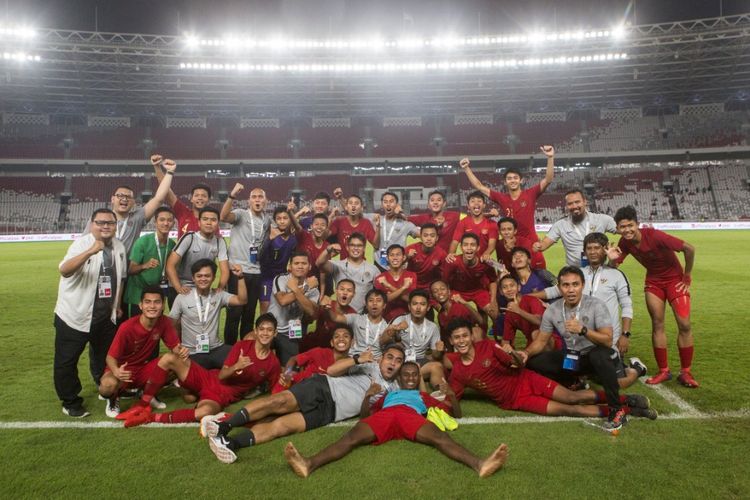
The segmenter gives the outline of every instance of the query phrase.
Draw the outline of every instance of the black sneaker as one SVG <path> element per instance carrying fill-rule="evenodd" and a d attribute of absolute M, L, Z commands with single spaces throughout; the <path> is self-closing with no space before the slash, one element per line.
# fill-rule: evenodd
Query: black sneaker
<path fill-rule="evenodd" d="M 658 417 L 658 413 L 655 409 L 651 408 L 641 408 L 631 407 L 630 415 L 635 417 L 639 417 L 646 418 L 650 420 L 656 420 Z"/>
<path fill-rule="evenodd" d="M 636 394 L 627 395 L 625 404 L 631 408 L 647 409 L 650 408 L 650 401 L 648 397 L 642 395 Z"/>
<path fill-rule="evenodd" d="M 645 376 L 647 372 L 647 368 L 645 364 L 637 357 L 631 357 L 629 360 L 630 367 L 636 370 L 637 374 L 639 378 Z"/>
<path fill-rule="evenodd" d="M 124 400 L 132 399 L 140 397 L 139 392 L 140 390 L 136 388 L 132 389 L 128 389 L 121 391 L 119 395 L 120 399 L 126 399 Z"/>
<path fill-rule="evenodd" d="M 82 407 L 63 407 L 62 410 L 63 414 L 75 418 L 82 418 L 86 417 L 91 414 Z"/>
<path fill-rule="evenodd" d="M 615 410 L 610 409 L 610 413 L 607 421 L 603 425 L 604 430 L 611 432 L 619 431 L 627 422 L 627 418 L 626 413 L 624 408 L 619 408 Z"/>

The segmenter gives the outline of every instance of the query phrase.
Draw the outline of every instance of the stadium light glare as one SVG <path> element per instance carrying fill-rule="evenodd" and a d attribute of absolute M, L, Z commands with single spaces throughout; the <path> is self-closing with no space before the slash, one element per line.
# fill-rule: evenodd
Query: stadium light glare
<path fill-rule="evenodd" d="M 619 41 L 625 39 L 625 38 L 627 34 L 625 27 L 622 25 L 617 25 L 611 29 L 611 34 L 612 38 Z"/>
<path fill-rule="evenodd" d="M 26 26 L 0 26 L 0 37 L 7 38 L 12 38 L 22 40 L 30 40 L 36 37 L 36 30 L 30 27 Z"/>

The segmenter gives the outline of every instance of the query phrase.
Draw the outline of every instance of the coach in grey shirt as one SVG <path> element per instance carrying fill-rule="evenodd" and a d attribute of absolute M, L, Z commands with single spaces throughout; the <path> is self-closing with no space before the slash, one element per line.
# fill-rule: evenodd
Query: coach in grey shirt
<path fill-rule="evenodd" d="M 387 249 L 392 245 L 397 244 L 403 247 L 407 247 L 407 240 L 408 236 L 419 237 L 419 228 L 411 222 L 405 219 L 399 205 L 399 200 L 397 194 L 390 192 L 385 192 L 381 197 L 381 204 L 384 215 L 376 214 L 367 214 L 366 217 L 371 220 L 375 231 L 379 233 L 379 249 L 375 249 L 373 257 L 375 265 L 383 272 L 388 268 L 387 255 Z"/>
<path fill-rule="evenodd" d="M 365 298 L 367 294 L 373 287 L 373 281 L 380 272 L 377 267 L 365 261 L 364 252 L 366 242 L 354 233 L 347 243 L 348 257 L 344 260 L 330 260 L 333 255 L 341 250 L 339 244 L 330 244 L 317 260 L 317 267 L 331 276 L 336 284 L 342 279 L 349 279 L 355 283 L 355 293 L 350 305 L 357 311 L 362 311 L 365 305 Z"/>
<path fill-rule="evenodd" d="M 568 217 L 559 220 L 554 223 L 543 240 L 533 245 L 534 251 L 544 251 L 561 239 L 565 250 L 567 265 L 583 267 L 588 264 L 584 253 L 583 242 L 587 235 L 594 232 L 605 233 L 616 233 L 616 225 L 614 220 L 611 216 L 604 214 L 592 213 L 587 210 L 587 202 L 582 191 L 576 189 L 568 192 L 565 196 L 566 207 L 569 213 Z"/>

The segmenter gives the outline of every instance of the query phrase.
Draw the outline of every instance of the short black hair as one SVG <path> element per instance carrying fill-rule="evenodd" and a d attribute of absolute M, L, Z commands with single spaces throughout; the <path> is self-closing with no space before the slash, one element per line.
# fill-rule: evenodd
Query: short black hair
<path fill-rule="evenodd" d="M 112 192 L 112 196 L 114 196 L 118 190 L 122 189 L 126 189 L 130 191 L 131 193 L 135 194 L 135 191 L 131 186 L 127 185 L 118 185 Z"/>
<path fill-rule="evenodd" d="M 573 188 L 564 193 L 564 198 L 571 194 L 576 194 L 576 193 L 580 194 L 583 199 L 585 200 L 586 198 L 585 193 L 579 188 Z"/>
<path fill-rule="evenodd" d="M 441 279 L 436 279 L 430 283 L 430 288 L 434 285 L 438 283 L 443 283 L 450 291 L 450 286 L 445 280 Z"/>
<path fill-rule="evenodd" d="M 428 201 L 430 197 L 437 194 L 438 195 L 440 195 L 445 201 L 445 195 L 443 191 L 439 190 L 434 190 L 428 193 Z"/>
<path fill-rule="evenodd" d="M 465 232 L 461 237 L 461 242 L 462 244 L 464 240 L 468 238 L 474 239 L 478 245 L 480 243 L 480 239 L 478 235 L 472 232 Z"/>
<path fill-rule="evenodd" d="M 351 233 L 347 239 L 347 246 L 351 241 L 353 239 L 357 239 L 359 240 L 366 245 L 367 241 L 366 237 L 362 233 L 358 232 L 353 232 L 355 233 Z"/>
<path fill-rule="evenodd" d="M 158 216 L 162 213 L 166 212 L 170 214 L 175 218 L 176 218 L 176 216 L 174 212 L 171 208 L 164 206 L 160 206 L 155 210 L 154 215 L 154 219 L 158 218 Z"/>
<path fill-rule="evenodd" d="M 98 214 L 105 213 L 111 215 L 117 222 L 117 217 L 114 211 L 108 208 L 101 208 L 94 210 L 94 211 L 91 216 L 91 222 L 93 222 L 95 218 Z"/>
<path fill-rule="evenodd" d="M 415 289 L 409 293 L 409 304 L 413 298 L 416 297 L 421 297 L 425 299 L 428 303 L 429 305 L 430 297 L 427 291 L 423 289 Z"/>
<path fill-rule="evenodd" d="M 290 264 L 294 258 L 297 257 L 305 257 L 308 261 L 309 262 L 310 261 L 310 257 L 308 253 L 304 251 L 300 250 L 296 250 L 291 253 L 291 254 L 288 261 Z"/>
<path fill-rule="evenodd" d="M 498 282 L 498 285 L 501 285 L 504 280 L 509 279 L 518 283 L 516 279 L 510 274 L 506 274 L 502 276 Z"/>
<path fill-rule="evenodd" d="M 260 315 L 255 321 L 255 327 L 257 328 L 264 322 L 268 322 L 272 323 L 274 330 L 276 330 L 278 325 L 278 321 L 272 313 L 267 312 Z"/>
<path fill-rule="evenodd" d="M 585 251 L 587 245 L 591 243 L 596 243 L 600 245 L 605 248 L 606 248 L 609 242 L 608 237 L 604 234 L 599 232 L 590 233 L 586 235 L 583 242 L 583 247 Z"/>
<path fill-rule="evenodd" d="M 462 318 L 455 318 L 449 322 L 446 328 L 450 336 L 455 331 L 461 328 L 467 328 L 471 333 L 472 328 L 472 324 L 468 321 Z"/>
<path fill-rule="evenodd" d="M 395 198 L 397 203 L 399 202 L 399 198 L 397 194 L 393 192 L 389 191 L 385 191 L 381 196 L 381 203 L 384 197 L 389 195 L 394 197 Z"/>
<path fill-rule="evenodd" d="M 562 276 L 572 274 L 574 274 L 581 278 L 582 283 L 585 283 L 585 278 L 584 274 L 580 268 L 576 266 L 564 266 L 559 272 L 557 277 L 559 283 Z"/>
<path fill-rule="evenodd" d="M 204 213 L 211 213 L 215 214 L 220 220 L 220 214 L 219 210 L 214 207 L 208 206 L 204 207 L 199 210 L 199 218 L 201 218 L 202 217 Z"/>
<path fill-rule="evenodd" d="M 511 249 L 511 256 L 516 253 L 519 252 L 524 253 L 530 260 L 531 258 L 531 254 L 529 250 L 524 247 L 520 246 L 516 246 Z"/>
<path fill-rule="evenodd" d="M 487 201 L 485 196 L 481 191 L 477 190 L 470 192 L 467 197 L 467 202 L 470 200 L 475 198 L 480 199 L 485 203 Z"/>
<path fill-rule="evenodd" d="M 206 184 L 202 183 L 198 183 L 200 184 L 193 185 L 190 192 L 190 194 L 191 198 L 196 190 L 205 190 L 207 193 L 209 199 L 210 199 L 212 195 L 212 191 L 210 187 Z"/>
<path fill-rule="evenodd" d="M 426 229 L 433 229 L 437 232 L 439 232 L 438 229 L 437 225 L 431 222 L 427 222 L 420 227 L 420 233 Z"/>
<path fill-rule="evenodd" d="M 402 253 L 405 253 L 405 250 L 403 246 L 399 244 L 393 244 L 389 246 L 386 251 L 386 254 L 390 254 L 391 251 L 395 249 L 400 249 Z"/>
<path fill-rule="evenodd" d="M 275 221 L 276 216 L 279 214 L 284 213 L 288 214 L 289 213 L 288 208 L 284 205 L 279 205 L 273 210 L 272 217 Z"/>
<path fill-rule="evenodd" d="M 336 324 L 331 333 L 332 336 L 338 330 L 342 329 L 346 331 L 352 339 L 354 338 L 354 334 L 352 329 L 349 325 L 345 324 Z"/>
<path fill-rule="evenodd" d="M 365 296 L 365 304 L 362 309 L 364 315 L 367 313 L 367 303 L 370 297 L 374 295 L 378 296 L 383 300 L 384 304 L 387 304 L 387 295 L 383 290 L 373 288 L 368 291 Z"/>
<path fill-rule="evenodd" d="M 358 199 L 363 206 L 364 206 L 364 202 L 362 198 L 359 195 L 355 194 L 351 194 L 347 196 L 346 197 L 347 202 L 349 199 L 354 198 Z"/>
<path fill-rule="evenodd" d="M 163 301 L 165 297 L 164 292 L 159 285 L 148 285 L 142 289 L 140 297 L 140 301 L 142 302 L 146 294 L 158 294 Z"/>
<path fill-rule="evenodd" d="M 518 175 L 522 180 L 524 176 L 521 171 L 518 169 L 514 167 L 510 167 L 505 170 L 503 174 L 503 178 L 506 179 L 509 174 L 514 174 Z"/>
<path fill-rule="evenodd" d="M 637 213 L 636 209 L 632 206 L 628 205 L 629 206 L 622 207 L 617 210 L 614 216 L 614 220 L 618 225 L 621 220 L 630 220 L 638 222 Z"/>
<path fill-rule="evenodd" d="M 419 364 L 415 361 L 405 361 L 401 366 L 401 370 L 406 367 L 408 366 L 412 366 L 416 368 L 418 372 L 422 369 L 420 368 Z"/>
<path fill-rule="evenodd" d="M 399 351 L 405 358 L 405 352 L 404 348 L 400 343 L 392 342 L 387 344 L 381 348 L 381 353 L 382 351 L 383 355 L 389 350 L 395 350 Z"/>
<path fill-rule="evenodd" d="M 518 225 L 516 219 L 515 219 L 511 217 L 503 217 L 498 220 L 497 224 L 498 228 L 504 223 L 510 223 L 513 225 L 514 229 L 517 229 Z"/>
<path fill-rule="evenodd" d="M 217 265 L 213 260 L 205 258 L 207 259 L 201 259 L 192 264 L 191 269 L 191 275 L 195 275 L 197 273 L 205 267 L 210 267 L 215 277 L 217 270 Z"/>
<path fill-rule="evenodd" d="M 325 220 L 326 224 L 328 224 L 329 223 L 328 216 L 322 213 L 317 213 L 312 216 L 312 219 L 313 223 L 316 219 L 320 219 Z"/>
<path fill-rule="evenodd" d="M 354 288 L 356 291 L 356 285 L 354 281 L 348 278 L 345 278 L 340 280 L 336 283 L 336 287 L 337 287 L 342 283 L 350 283 Z"/>
<path fill-rule="evenodd" d="M 316 193 L 313 198 L 313 200 L 323 199 L 330 203 L 331 198 L 329 194 L 321 191 L 321 192 Z"/>

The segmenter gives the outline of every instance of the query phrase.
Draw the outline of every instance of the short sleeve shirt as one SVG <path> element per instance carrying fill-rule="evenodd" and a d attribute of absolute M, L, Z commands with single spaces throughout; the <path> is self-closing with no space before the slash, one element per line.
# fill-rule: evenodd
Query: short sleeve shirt
<path fill-rule="evenodd" d="M 230 232 L 229 258 L 230 264 L 236 264 L 241 266 L 243 273 L 252 274 L 260 274 L 260 264 L 257 258 L 253 264 L 250 260 L 250 249 L 254 248 L 259 251 L 263 241 L 263 237 L 270 226 L 270 217 L 265 213 L 259 216 L 246 209 L 236 209 L 231 212 L 236 216 Z"/>
<path fill-rule="evenodd" d="M 475 233 L 479 238 L 479 247 L 476 255 L 481 255 L 487 250 L 490 239 L 498 240 L 498 229 L 496 223 L 488 218 L 484 218 L 478 223 L 474 222 L 472 217 L 468 216 L 460 220 L 453 235 L 453 241 L 459 242 L 459 249 L 462 236 L 466 233 Z"/>
<path fill-rule="evenodd" d="M 363 260 L 360 264 L 354 264 L 347 260 L 333 261 L 329 261 L 332 266 L 331 276 L 336 284 L 342 279 L 351 279 L 355 284 L 355 291 L 354 296 L 350 304 L 352 308 L 358 311 L 362 310 L 365 304 L 365 296 L 373 287 L 373 282 L 375 278 L 381 272 L 372 264 Z"/>
<path fill-rule="evenodd" d="M 522 191 L 518 199 L 513 200 L 509 194 L 496 191 L 490 190 L 490 199 L 501 207 L 501 215 L 505 217 L 510 217 L 516 219 L 518 226 L 518 235 L 529 239 L 534 242 L 538 241 L 538 236 L 535 229 L 535 218 L 536 200 L 542 193 L 540 183 L 530 188 Z"/>
<path fill-rule="evenodd" d="M 447 253 L 449 250 L 454 233 L 460 219 L 460 213 L 451 211 L 443 211 L 441 217 L 437 219 L 431 214 L 419 214 L 409 216 L 407 219 L 419 227 L 427 223 L 434 223 L 438 228 L 438 239 L 437 246 L 441 248 Z"/>
<path fill-rule="evenodd" d="M 193 284 L 192 277 L 191 268 L 194 263 L 202 259 L 208 259 L 214 261 L 228 261 L 227 245 L 223 237 L 218 237 L 214 235 L 209 239 L 204 238 L 200 233 L 189 232 L 181 237 L 174 248 L 174 252 L 182 257 L 177 267 L 179 279 L 182 284 Z"/>
<path fill-rule="evenodd" d="M 613 326 L 612 318 L 604 302 L 594 297 L 584 295 L 576 308 L 567 307 L 563 299 L 550 304 L 543 314 L 540 331 L 545 332 L 551 332 L 556 331 L 560 334 L 568 349 L 584 353 L 594 348 L 595 344 L 583 336 L 567 332 L 564 324 L 566 319 L 571 319 L 573 311 L 581 323 L 589 329 L 598 330 L 602 328 Z"/>
<path fill-rule="evenodd" d="M 375 231 L 371 222 L 367 219 L 363 217 L 359 220 L 356 226 L 352 226 L 347 216 L 339 216 L 332 221 L 329 227 L 330 235 L 335 237 L 337 242 L 341 247 L 340 260 L 345 260 L 348 256 L 348 252 L 346 243 L 350 235 L 356 232 L 364 235 L 367 240 L 371 243 L 375 240 Z"/>
<path fill-rule="evenodd" d="M 428 349 L 434 350 L 438 341 L 441 340 L 438 326 L 431 321 L 424 319 L 422 324 L 419 325 L 413 322 L 410 315 L 406 314 L 395 318 L 392 323 L 397 324 L 403 321 L 408 324 L 407 330 L 401 333 L 401 342 L 406 350 L 414 349 L 417 361 L 426 358 Z"/>
<path fill-rule="evenodd" d="M 275 296 L 276 293 L 290 291 L 287 285 L 291 275 L 288 273 L 276 277 L 273 282 L 273 285 L 268 312 L 274 315 L 278 323 L 277 330 L 277 335 L 288 335 L 290 328 L 288 323 L 292 320 L 303 320 L 304 312 L 300 305 L 296 300 L 285 306 L 280 305 Z M 306 297 L 314 303 L 318 302 L 320 296 L 318 288 L 309 288 L 306 283 L 303 286 L 303 292 Z"/>
<path fill-rule="evenodd" d="M 405 247 L 409 236 L 418 235 L 419 228 L 410 221 L 397 217 L 392 220 L 388 220 L 385 216 L 380 216 L 380 249 L 386 249 L 390 246 L 396 244 Z"/>
<path fill-rule="evenodd" d="M 153 258 L 158 260 L 160 264 L 156 268 L 144 270 L 137 274 L 130 276 L 128 280 L 125 295 L 125 303 L 130 304 L 137 304 L 140 302 L 142 290 L 147 286 L 158 285 L 162 279 L 166 279 L 165 275 L 166 261 L 169 254 L 175 247 L 175 241 L 169 238 L 166 245 L 159 245 L 155 233 L 142 236 L 135 243 L 130 253 L 130 261 L 139 264 L 143 264 Z"/>
<path fill-rule="evenodd" d="M 610 215 L 587 212 L 583 220 L 578 224 L 574 224 L 570 216 L 556 221 L 551 227 L 546 237 L 554 241 L 562 240 L 566 255 L 566 261 L 567 265 L 581 267 L 581 258 L 583 250 L 583 242 L 586 235 L 596 232 L 603 233 L 607 232 L 612 233 L 616 233 L 616 225 L 614 220 Z"/>
<path fill-rule="evenodd" d="M 222 345 L 224 343 L 218 338 L 219 321 L 221 309 L 229 304 L 229 299 L 234 296 L 226 292 L 217 293 L 211 291 L 208 298 L 198 295 L 196 290 L 192 290 L 189 294 L 178 294 L 169 313 L 169 318 L 180 321 L 181 329 L 182 345 L 190 349 L 191 353 L 196 353 L 197 343 L 197 335 L 205 333 L 209 334 L 209 349 L 213 349 Z M 207 307 L 209 312 L 201 323 L 200 317 L 204 315 Z M 201 315 L 197 310 L 201 306 Z"/>
<path fill-rule="evenodd" d="M 365 351 L 369 348 L 376 359 L 380 358 L 382 354 L 380 346 L 380 338 L 387 325 L 386 320 L 381 318 L 380 323 L 371 323 L 367 314 L 345 314 L 347 325 L 351 327 L 354 333 L 354 338 L 349 352 L 350 355 L 359 354 Z"/>
<path fill-rule="evenodd" d="M 646 280 L 663 281 L 681 280 L 683 276 L 683 269 L 675 253 L 684 249 L 684 241 L 659 230 L 651 228 L 640 228 L 642 238 L 638 245 L 630 241 L 620 238 L 618 245 L 622 251 L 622 256 L 618 261 L 622 262 L 627 255 L 632 254 L 635 259 L 647 269 Z"/>

